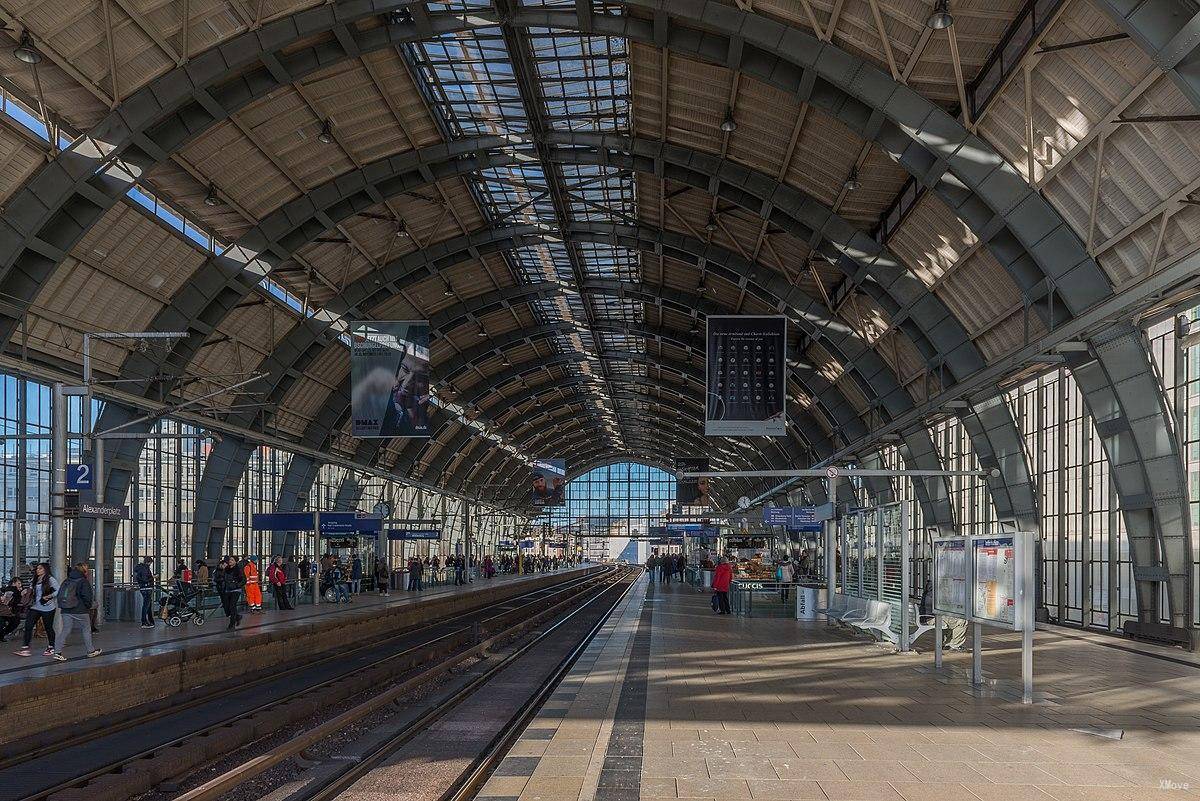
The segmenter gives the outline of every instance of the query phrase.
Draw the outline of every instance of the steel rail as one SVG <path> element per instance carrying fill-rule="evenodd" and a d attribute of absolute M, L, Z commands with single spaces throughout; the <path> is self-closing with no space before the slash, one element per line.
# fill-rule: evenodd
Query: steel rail
<path fill-rule="evenodd" d="M 472 647 L 423 670 L 418 674 L 288 741 L 231 769 L 203 784 L 177 797 L 174 801 L 213 801 L 242 784 L 327 738 L 342 732 L 350 725 L 409 693 L 418 686 L 446 672 L 472 656 L 484 654 L 499 641 L 512 636 L 515 631 L 534 625 L 574 599 L 568 599 Z M 612 571 L 601 575 L 610 582 L 598 588 L 592 597 L 535 637 L 457 690 L 449 698 L 434 705 L 375 747 L 358 762 L 347 765 L 329 780 L 291 796 L 296 801 L 327 801 L 334 798 L 377 766 L 397 749 L 417 736 L 431 724 L 458 706 L 499 672 L 509 666 L 601 596 L 632 571 Z"/>
<path fill-rule="evenodd" d="M 348 670 L 323 681 L 307 685 L 231 715 L 203 728 L 161 741 L 132 755 L 126 755 L 106 765 L 20 797 L 22 801 L 41 801 L 56 793 L 78 786 L 98 777 L 115 772 L 125 765 L 150 756 L 164 749 L 236 723 L 277 706 L 297 699 L 350 678 L 355 671 Z M 479 608 L 400 631 L 380 641 L 369 642 L 346 651 L 334 651 L 317 659 L 298 664 L 281 673 L 265 675 L 258 679 L 238 686 L 239 690 L 277 680 L 334 660 L 344 661 L 352 654 L 379 647 L 397 639 L 445 627 L 483 612 Z M 614 570 L 583 576 L 516 596 L 504 603 L 542 596 L 478 621 L 479 629 L 498 620 L 512 617 L 531 607 L 539 606 L 547 600 L 611 576 Z M 12 764 L 61 752 L 80 742 L 121 733 L 137 725 L 163 717 L 160 711 L 146 713 L 133 720 L 89 732 L 67 741 L 61 741 L 40 750 L 36 755 L 24 754 L 12 759 Z M 437 648 L 470 631 L 472 626 L 463 626 L 389 655 L 373 667 Z M 229 688 L 222 686 L 210 693 L 188 701 L 185 705 L 169 708 L 172 714 L 192 709 L 229 692 Z"/>

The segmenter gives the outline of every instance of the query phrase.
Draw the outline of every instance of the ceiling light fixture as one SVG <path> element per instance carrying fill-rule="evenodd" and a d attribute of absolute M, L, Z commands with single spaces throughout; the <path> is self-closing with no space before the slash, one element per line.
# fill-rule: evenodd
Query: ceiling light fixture
<path fill-rule="evenodd" d="M 214 207 L 221 205 L 221 201 L 217 194 L 215 187 L 211 182 L 208 187 L 208 191 L 203 201 L 206 206 Z"/>
<path fill-rule="evenodd" d="M 395 238 L 402 238 L 408 235 L 407 229 L 405 223 L 402 221 L 397 221 L 397 228 L 395 232 Z"/>
<path fill-rule="evenodd" d="M 858 176 L 857 168 L 851 169 L 851 172 L 844 184 L 845 191 L 855 191 L 861 188 L 861 182 Z"/>
<path fill-rule="evenodd" d="M 733 112 L 730 106 L 726 111 L 725 116 L 720 126 L 720 130 L 726 133 L 731 133 L 737 130 L 738 125 L 733 116 Z"/>
<path fill-rule="evenodd" d="M 21 36 L 18 44 L 13 51 L 15 58 L 27 64 L 33 65 L 41 62 L 43 56 L 34 45 L 28 31 L 24 31 Z"/>
<path fill-rule="evenodd" d="M 718 226 L 715 214 L 710 215 L 706 224 L 705 225 L 705 230 L 709 233 L 713 233 L 718 230 Z"/>
<path fill-rule="evenodd" d="M 927 27 L 934 30 L 942 30 L 951 27 L 955 21 L 949 10 L 949 0 L 936 0 L 934 10 L 928 18 L 926 22 Z"/>
<path fill-rule="evenodd" d="M 324 119 L 321 130 L 317 137 L 318 141 L 324 144 L 330 144 L 334 142 L 332 131 L 332 122 L 328 119 Z"/>
<path fill-rule="evenodd" d="M 443 295 L 447 297 L 451 297 L 455 294 L 450 284 L 445 282 L 443 290 Z"/>

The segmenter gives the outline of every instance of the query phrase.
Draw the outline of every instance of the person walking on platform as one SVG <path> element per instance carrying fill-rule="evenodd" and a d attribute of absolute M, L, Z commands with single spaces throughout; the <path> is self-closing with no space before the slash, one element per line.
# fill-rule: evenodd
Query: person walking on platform
<path fill-rule="evenodd" d="M 31 655 L 30 648 L 34 630 L 39 620 L 43 623 L 48 639 L 48 645 L 42 656 L 52 656 L 54 652 L 55 637 L 53 624 L 55 611 L 57 607 L 56 599 L 59 583 L 50 573 L 49 562 L 38 563 L 32 576 L 30 601 L 25 620 L 23 643 L 23 647 L 14 653 L 25 658 Z"/>
<path fill-rule="evenodd" d="M 386 559 L 380 556 L 376 556 L 374 576 L 378 594 L 382 596 L 387 597 L 390 593 L 390 570 Z"/>
<path fill-rule="evenodd" d="M 26 590 L 20 577 L 15 575 L 6 586 L 0 592 L 0 642 L 5 642 L 7 636 L 15 631 L 20 625 L 25 611 L 26 599 L 29 594 Z"/>
<path fill-rule="evenodd" d="M 350 592 L 355 595 L 361 593 L 361 586 L 363 574 L 363 564 L 359 555 L 356 552 L 353 557 L 350 569 Z"/>
<path fill-rule="evenodd" d="M 719 557 L 712 581 L 712 587 L 717 598 L 717 610 L 718 614 L 726 615 L 731 614 L 729 598 L 729 592 L 732 580 L 733 572 L 732 565 L 723 557 Z"/>
<path fill-rule="evenodd" d="M 453 566 L 455 577 L 455 586 L 462 586 L 466 584 L 465 577 L 465 562 L 462 556 L 457 556 L 454 560 Z"/>
<path fill-rule="evenodd" d="M 220 596 L 223 609 L 229 620 L 227 630 L 233 630 L 242 620 L 238 608 L 245 582 L 244 572 L 240 569 L 235 559 L 230 556 L 222 560 L 214 576 L 214 587 Z"/>
<path fill-rule="evenodd" d="M 781 584 L 780 591 L 781 602 L 787 603 L 790 596 L 790 587 L 793 582 L 794 576 L 793 563 L 786 558 L 781 560 L 776 569 L 775 580 Z"/>
<path fill-rule="evenodd" d="M 53 655 L 54 660 L 66 662 L 67 658 L 63 652 L 73 627 L 79 626 L 81 632 L 87 657 L 92 658 L 101 655 L 101 650 L 94 647 L 89 614 L 94 602 L 94 592 L 85 572 L 86 563 L 78 563 L 69 572 L 67 577 L 58 590 L 56 601 L 62 617 L 62 629 L 58 647 Z"/>
<path fill-rule="evenodd" d="M 291 610 L 294 609 L 287 596 L 287 581 L 282 556 L 276 556 L 268 568 L 267 574 L 268 582 L 279 610 Z"/>
<path fill-rule="evenodd" d="M 155 628 L 154 616 L 152 607 L 153 603 L 153 595 L 156 579 L 153 570 L 153 557 L 146 556 L 142 562 L 135 566 L 133 573 L 134 582 L 140 594 L 141 602 L 141 628 Z"/>
<path fill-rule="evenodd" d="M 248 557 L 244 557 L 241 564 L 245 579 L 245 590 L 247 603 L 251 612 L 262 613 L 262 593 L 259 570 L 255 561 Z"/>

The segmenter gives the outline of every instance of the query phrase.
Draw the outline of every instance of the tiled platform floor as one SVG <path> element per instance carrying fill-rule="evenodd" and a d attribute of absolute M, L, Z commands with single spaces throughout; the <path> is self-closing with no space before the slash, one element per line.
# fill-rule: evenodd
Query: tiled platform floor
<path fill-rule="evenodd" d="M 648 587 L 642 581 L 625 606 L 528 729 L 480 794 L 490 801 L 637 801 L 644 799 L 915 799 L 939 801 L 1041 800 L 1122 801 L 1200 797 L 1200 669 L 1110 647 L 1068 633 L 1038 632 L 1034 666 L 1044 701 L 1027 707 L 1004 697 L 1016 674 L 1019 642 L 1009 635 L 985 636 L 984 668 L 1000 691 L 973 692 L 964 679 L 970 653 L 952 655 L 942 673 L 932 671 L 932 654 L 899 655 L 826 629 L 823 624 L 713 616 L 706 596 L 680 585 Z M 1114 740 L 1075 730 L 1122 729 L 1124 739 Z"/>
<path fill-rule="evenodd" d="M 74 631 L 65 649 L 70 661 L 62 664 L 40 654 L 47 644 L 45 639 L 34 639 L 32 657 L 18 657 L 13 652 L 21 646 L 23 627 L 9 636 L 6 643 L 0 643 L 0 685 L 19 683 L 29 679 L 66 671 L 81 670 L 104 663 L 137 659 L 151 653 L 187 648 L 214 638 L 237 637 L 264 631 L 277 631 L 293 625 L 306 624 L 318 616 L 322 618 L 360 614 L 366 609 L 421 603 L 430 599 L 468 592 L 506 582 L 519 581 L 543 575 L 516 576 L 504 574 L 489 580 L 479 579 L 464 587 L 449 586 L 429 589 L 416 593 L 393 591 L 387 598 L 371 591 L 358 594 L 352 604 L 303 604 L 290 611 L 269 610 L 259 614 L 243 613 L 243 624 L 234 632 L 226 632 L 227 620 L 219 609 L 209 611 L 206 623 L 202 626 L 185 623 L 177 628 L 170 628 L 157 618 L 155 629 L 142 629 L 137 622 L 106 622 L 100 633 L 93 635 L 95 645 L 105 651 L 99 658 L 89 660 L 82 656 L 83 648 L 80 632 Z"/>

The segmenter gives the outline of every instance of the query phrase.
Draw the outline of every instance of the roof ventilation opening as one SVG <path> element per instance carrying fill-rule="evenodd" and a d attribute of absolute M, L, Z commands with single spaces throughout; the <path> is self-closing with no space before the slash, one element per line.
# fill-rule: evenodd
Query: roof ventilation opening
<path fill-rule="evenodd" d="M 955 21 L 949 10 L 949 0 L 936 0 L 935 6 L 933 11 L 926 21 L 926 26 L 931 29 L 936 30 L 942 30 L 951 27 Z"/>

